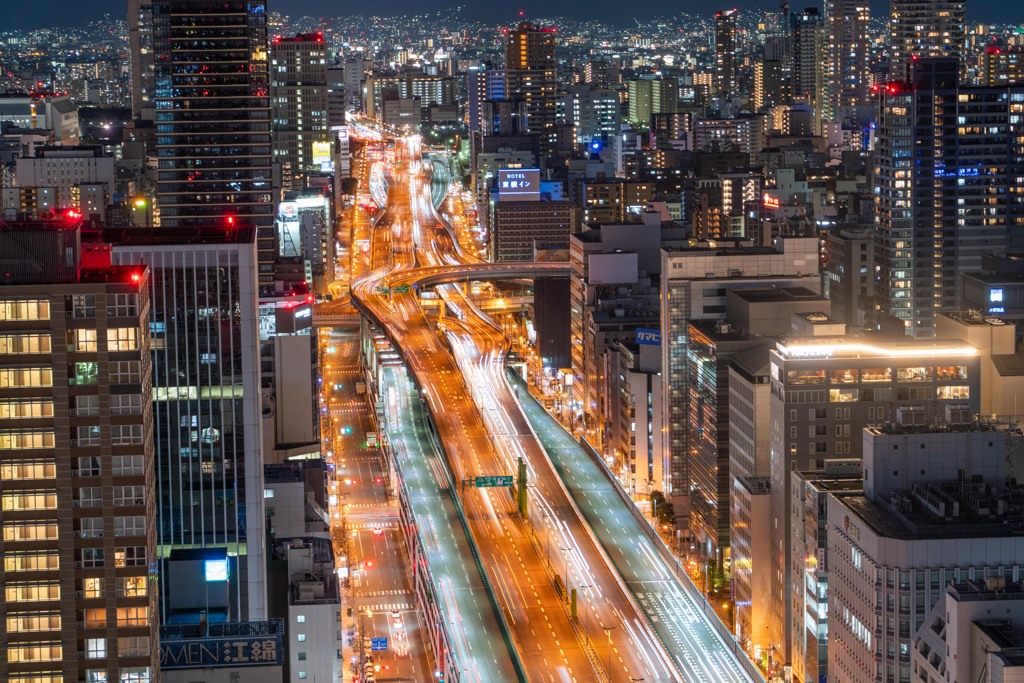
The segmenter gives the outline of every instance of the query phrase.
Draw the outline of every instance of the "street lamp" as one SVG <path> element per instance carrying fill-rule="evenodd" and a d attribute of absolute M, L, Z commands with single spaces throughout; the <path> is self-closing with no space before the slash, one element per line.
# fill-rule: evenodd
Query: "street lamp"
<path fill-rule="evenodd" d="M 566 597 L 568 599 L 569 582 L 568 567 L 569 547 L 560 547 L 560 550 L 564 553 L 565 559 L 565 568 L 564 581 L 565 585 Z"/>
<path fill-rule="evenodd" d="M 615 626 L 604 626 L 603 629 L 606 633 L 608 638 L 608 662 L 606 672 L 610 681 L 611 677 L 610 670 L 611 672 L 611 656 L 612 650 L 611 631 L 615 629 Z"/>
<path fill-rule="evenodd" d="M 587 608 L 588 597 L 589 593 L 585 591 L 584 596 L 584 625 L 586 638 L 589 643 L 589 615 Z M 595 586 L 584 584 L 579 586 L 580 589 L 587 589 L 587 591 Z"/>

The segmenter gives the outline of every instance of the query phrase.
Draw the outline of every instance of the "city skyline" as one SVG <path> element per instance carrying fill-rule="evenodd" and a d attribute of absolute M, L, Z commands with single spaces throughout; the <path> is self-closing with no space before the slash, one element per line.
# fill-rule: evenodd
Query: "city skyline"
<path fill-rule="evenodd" d="M 590 20 L 614 26 L 635 26 L 637 21 L 673 18 L 685 14 L 703 16 L 716 9 L 739 9 L 741 13 L 778 11 L 778 3 L 758 0 L 732 0 L 710 8 L 698 4 L 646 3 L 640 11 L 635 5 L 626 6 L 611 0 L 572 0 L 558 3 L 556 12 L 552 13 L 548 6 L 522 3 L 505 6 L 475 5 L 455 5 L 445 0 L 422 2 L 410 0 L 385 0 L 374 5 L 375 12 L 367 12 L 363 6 L 347 15 L 386 18 L 435 16 L 509 26 L 524 18 L 535 21 L 557 20 L 563 18 L 574 20 Z M 8 3 L 0 9 L 0 27 L 11 30 L 32 30 L 75 26 L 98 20 L 104 16 L 123 17 L 127 10 L 124 0 L 102 0 L 92 3 L 80 3 L 73 0 L 56 0 L 53 13 L 41 14 L 33 6 L 22 3 Z M 967 4 L 967 24 L 978 23 L 1013 24 L 1024 23 L 1024 5 L 987 3 L 976 0 Z M 295 0 L 287 3 L 270 0 L 267 11 L 284 13 L 294 18 L 305 16 L 328 19 L 344 17 L 343 7 L 328 4 L 318 0 Z M 871 17 L 888 16 L 890 2 L 871 0 Z M 818 2 L 790 3 L 790 11 L 797 12 L 808 6 L 821 6 Z"/>

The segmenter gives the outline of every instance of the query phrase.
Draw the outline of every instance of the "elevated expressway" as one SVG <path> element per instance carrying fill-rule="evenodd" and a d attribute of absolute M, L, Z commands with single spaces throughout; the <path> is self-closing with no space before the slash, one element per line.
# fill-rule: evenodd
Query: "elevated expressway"
<path fill-rule="evenodd" d="M 532 481 L 530 523 L 525 525 L 510 497 L 503 490 L 464 488 L 461 496 L 472 532 L 484 555 L 484 563 L 520 658 L 544 666 L 540 672 L 530 668 L 530 680 L 754 681 L 754 677 L 694 604 L 661 559 L 639 544 L 631 554 L 623 551 L 640 533 L 624 522 L 616 528 L 595 529 L 565 488 L 572 483 L 564 466 L 556 471 L 543 448 L 566 449 L 566 445 L 536 435 L 504 375 L 505 341 L 499 330 L 451 285 L 439 287 L 442 299 L 467 313 L 440 338 L 418 304 L 419 288 L 472 279 L 519 278 L 567 274 L 566 263 L 483 264 L 464 254 L 434 210 L 417 161 L 418 151 L 403 140 L 395 148 L 408 156 L 404 171 L 388 181 L 387 215 L 378 224 L 373 240 L 390 244 L 390 259 L 352 285 L 353 303 L 390 338 L 420 386 L 450 468 L 457 480 L 465 481 L 478 474 L 510 474 L 521 456 Z M 552 576 L 578 592 L 580 608 L 575 619 L 568 619 L 549 580 Z M 624 501 L 603 497 L 602 503 L 624 509 Z M 671 595 L 672 600 L 651 599 L 650 593 Z M 633 538 L 609 539 L 608 534 L 633 534 Z M 573 493 L 587 498 L 577 485 Z"/>

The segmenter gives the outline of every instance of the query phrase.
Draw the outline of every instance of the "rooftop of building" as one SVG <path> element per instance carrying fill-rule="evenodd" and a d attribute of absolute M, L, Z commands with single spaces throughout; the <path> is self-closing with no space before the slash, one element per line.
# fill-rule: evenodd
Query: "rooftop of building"
<path fill-rule="evenodd" d="M 964 325 L 975 327 L 1001 327 L 1007 325 L 1005 321 L 992 317 L 982 317 L 979 311 L 948 311 L 940 312 L 936 315 L 947 317 Z"/>
<path fill-rule="evenodd" d="M 101 158 L 102 157 L 113 157 L 103 152 L 102 146 L 96 145 L 82 145 L 72 146 L 50 145 L 40 145 L 35 148 L 35 158 L 62 157 L 72 157 L 76 158 L 87 157 Z"/>
<path fill-rule="evenodd" d="M 635 309 L 620 309 L 610 310 L 594 310 L 591 314 L 591 318 L 595 324 L 633 323 L 640 321 L 645 321 L 658 320 L 660 315 L 657 310 Z"/>
<path fill-rule="evenodd" d="M 892 422 L 865 427 L 869 433 L 874 436 L 887 435 L 926 434 L 931 433 L 938 434 L 1005 431 L 1002 427 L 994 422 L 983 420 L 973 419 L 962 423 L 951 423 L 947 422 L 921 425 L 911 425 Z"/>
<path fill-rule="evenodd" d="M 765 288 L 745 289 L 729 289 L 729 295 L 750 303 L 761 303 L 790 302 L 814 300 L 826 300 L 820 294 L 806 287 L 800 286 L 796 287 Z"/>
<path fill-rule="evenodd" d="M 993 576 L 980 581 L 969 580 L 964 582 L 951 582 L 947 587 L 947 593 L 960 602 L 976 601 L 1024 599 L 1024 581 L 1009 581 L 1004 577 L 997 577 Z M 1005 630 L 996 626 L 1001 623 L 1005 625 L 1005 622 L 979 622 L 983 623 L 991 623 L 994 628 L 990 631 L 990 635 L 1003 647 L 1011 647 L 1024 644 L 1024 634 L 1016 629 Z"/>
<path fill-rule="evenodd" d="M 165 624 L 160 627 L 160 640 L 177 639 L 217 638 L 238 637 L 250 637 L 284 635 L 284 619 L 268 619 L 264 620 L 241 621 L 204 624 L 198 621 Z M 168 615 L 170 621 L 173 615 Z M 192 613 L 197 617 L 199 613 Z"/>
<path fill-rule="evenodd" d="M 749 335 L 746 332 L 736 325 L 724 320 L 691 320 L 689 324 L 712 341 L 719 343 L 726 343 L 732 341 L 743 341 L 749 339 Z"/>
<path fill-rule="evenodd" d="M 791 315 L 801 319 L 809 325 L 814 326 L 829 326 L 843 324 L 831 317 L 828 313 L 820 311 L 810 311 L 808 312 L 796 312 Z"/>
<path fill-rule="evenodd" d="M 880 339 L 864 336 L 859 337 L 843 336 L 823 336 L 819 337 L 791 337 L 777 343 L 775 351 L 784 358 L 796 359 L 849 358 L 877 358 L 896 359 L 900 358 L 953 357 L 969 357 L 978 356 L 978 351 L 961 340 L 951 339 L 912 339 L 908 337 L 888 338 L 882 344 Z"/>
<path fill-rule="evenodd" d="M 1005 285 L 1007 286 L 1020 285 L 1024 282 L 1024 275 L 1005 272 L 994 272 L 978 271 L 976 272 L 964 273 L 960 275 L 967 279 L 973 280 L 986 285 Z"/>
<path fill-rule="evenodd" d="M 908 492 L 892 497 L 895 501 L 912 503 L 899 510 L 891 501 L 877 502 L 860 493 L 836 493 L 839 500 L 878 536 L 905 541 L 1012 537 L 1024 539 L 1022 522 L 1018 515 L 987 516 L 974 513 L 965 505 L 959 505 L 959 515 L 951 519 L 936 516 L 928 511 Z M 944 485 L 931 487 L 941 490 L 955 499 L 960 499 L 956 494 L 961 484 L 957 482 L 950 482 Z"/>
<path fill-rule="evenodd" d="M 162 246 L 185 245 L 250 244 L 255 242 L 256 231 L 254 227 L 240 225 L 178 228 L 106 228 L 102 230 L 102 240 L 115 246 Z"/>
<path fill-rule="evenodd" d="M 1018 354 L 1003 354 L 990 356 L 994 367 L 1000 377 L 1013 377 L 1024 376 L 1024 354 L 1016 353 Z"/>
<path fill-rule="evenodd" d="M 309 32 L 305 33 L 299 33 L 292 37 L 275 36 L 273 39 L 273 44 L 284 43 L 307 42 L 314 42 L 321 43 L 324 41 L 322 32 Z"/>
<path fill-rule="evenodd" d="M 770 343 L 756 347 L 737 353 L 729 358 L 733 368 L 742 375 L 746 377 L 748 381 L 754 382 L 760 379 L 763 383 L 767 383 L 770 371 Z"/>

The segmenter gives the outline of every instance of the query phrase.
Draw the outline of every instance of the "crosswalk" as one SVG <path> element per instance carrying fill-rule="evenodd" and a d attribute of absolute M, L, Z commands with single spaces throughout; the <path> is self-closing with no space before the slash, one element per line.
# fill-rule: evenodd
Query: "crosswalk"
<path fill-rule="evenodd" d="M 380 527 L 384 529 L 395 529 L 398 525 L 394 522 L 384 522 L 377 521 L 373 522 L 349 522 L 348 525 L 349 529 L 371 529 L 376 527 Z"/>
<path fill-rule="evenodd" d="M 414 597 L 412 591 L 396 589 L 361 592 L 356 593 L 356 606 L 361 611 L 381 612 L 406 611 L 413 611 L 417 609 L 415 602 L 411 601 Z M 389 597 L 392 601 L 384 602 Z"/>

